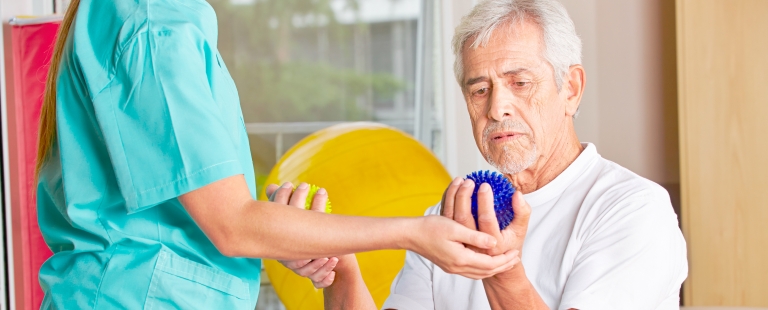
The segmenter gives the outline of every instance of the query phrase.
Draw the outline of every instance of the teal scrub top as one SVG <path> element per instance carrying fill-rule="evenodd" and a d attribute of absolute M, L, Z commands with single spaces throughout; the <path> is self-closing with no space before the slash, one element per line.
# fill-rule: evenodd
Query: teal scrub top
<path fill-rule="evenodd" d="M 198 0 L 82 0 L 64 50 L 57 87 L 57 139 L 42 170 L 37 187 L 39 225 L 45 240 L 55 254 L 42 265 L 39 277 L 45 296 L 42 309 L 254 309 L 258 295 L 261 260 L 226 257 L 215 248 L 176 197 L 226 177 L 243 174 L 255 198 L 255 181 L 250 150 L 235 85 L 217 50 L 217 19 L 208 2 Z"/>

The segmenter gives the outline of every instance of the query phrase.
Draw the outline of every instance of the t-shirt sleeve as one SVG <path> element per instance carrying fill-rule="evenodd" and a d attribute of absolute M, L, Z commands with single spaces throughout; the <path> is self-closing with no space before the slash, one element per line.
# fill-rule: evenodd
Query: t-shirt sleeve
<path fill-rule="evenodd" d="M 210 71 L 218 69 L 218 53 L 197 27 L 181 24 L 161 31 L 149 31 L 137 34 L 122 50 L 116 61 L 112 81 L 93 98 L 96 120 L 100 127 L 121 193 L 124 197 L 128 213 L 137 212 L 229 176 L 243 173 L 237 154 L 236 139 L 227 125 L 236 120 L 218 105 L 235 103 L 216 102 L 211 86 Z"/>
<path fill-rule="evenodd" d="M 408 309 L 425 310 L 434 309 L 432 289 L 432 274 L 431 263 L 419 255 L 410 251 L 406 251 L 406 258 L 404 266 L 393 281 L 390 295 L 385 302 L 382 309 L 396 309 L 403 310 Z"/>
<path fill-rule="evenodd" d="M 585 240 L 577 257 L 564 289 L 559 309 L 679 309 L 679 287 L 687 275 L 686 246 L 667 194 L 662 188 L 641 193 L 626 199 L 605 212 L 595 223 L 593 229 Z"/>
<path fill-rule="evenodd" d="M 385 302 L 382 309 L 415 310 L 430 310 L 435 308 L 434 304 L 432 288 L 432 276 L 434 265 L 428 260 L 414 252 L 406 251 L 405 264 L 392 283 L 390 295 Z M 427 210 L 425 215 L 434 214 L 436 209 L 438 215 L 440 206 L 438 205 Z"/>

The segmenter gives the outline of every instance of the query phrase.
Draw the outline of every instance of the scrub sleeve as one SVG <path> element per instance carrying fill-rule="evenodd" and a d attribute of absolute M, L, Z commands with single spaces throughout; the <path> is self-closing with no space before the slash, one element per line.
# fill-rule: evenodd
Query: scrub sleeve
<path fill-rule="evenodd" d="M 212 94 L 208 72 L 219 68 L 218 53 L 206 43 L 202 33 L 193 27 L 156 33 L 143 32 L 131 41 L 120 56 L 112 84 L 105 91 L 106 102 L 95 103 L 95 113 L 103 134 L 119 186 L 126 203 L 127 213 L 134 213 L 226 177 L 243 173 L 235 146 L 236 140 L 232 137 L 240 134 L 231 126 L 233 113 L 228 113 L 228 108 L 217 103 Z"/>

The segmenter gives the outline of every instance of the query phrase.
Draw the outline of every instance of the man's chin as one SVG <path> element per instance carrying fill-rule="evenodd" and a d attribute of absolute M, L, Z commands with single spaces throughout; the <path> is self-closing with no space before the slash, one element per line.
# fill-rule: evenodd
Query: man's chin
<path fill-rule="evenodd" d="M 528 169 L 534 162 L 536 157 L 535 153 L 528 150 L 524 152 L 510 154 L 507 152 L 501 156 L 493 156 L 495 157 L 484 156 L 488 163 L 502 173 L 506 175 L 513 175 Z"/>
<path fill-rule="evenodd" d="M 501 173 L 505 175 L 515 175 L 523 171 L 529 167 L 527 167 L 518 163 L 512 163 L 514 164 L 499 165 L 495 165 L 491 164 L 495 168 Z"/>

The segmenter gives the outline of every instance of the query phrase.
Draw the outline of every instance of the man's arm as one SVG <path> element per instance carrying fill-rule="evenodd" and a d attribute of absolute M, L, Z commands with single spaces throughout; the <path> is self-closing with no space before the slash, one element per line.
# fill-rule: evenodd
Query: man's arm
<path fill-rule="evenodd" d="M 364 282 L 355 255 L 353 254 L 341 256 L 335 270 L 335 276 L 330 280 L 334 283 L 324 289 L 324 309 L 341 310 L 347 309 L 360 310 L 376 310 L 376 306 L 373 299 Z"/>
<path fill-rule="evenodd" d="M 525 274 L 522 264 L 518 264 L 513 270 L 484 279 L 483 284 L 490 304 L 492 309 L 549 309 L 542 299 Z"/>

